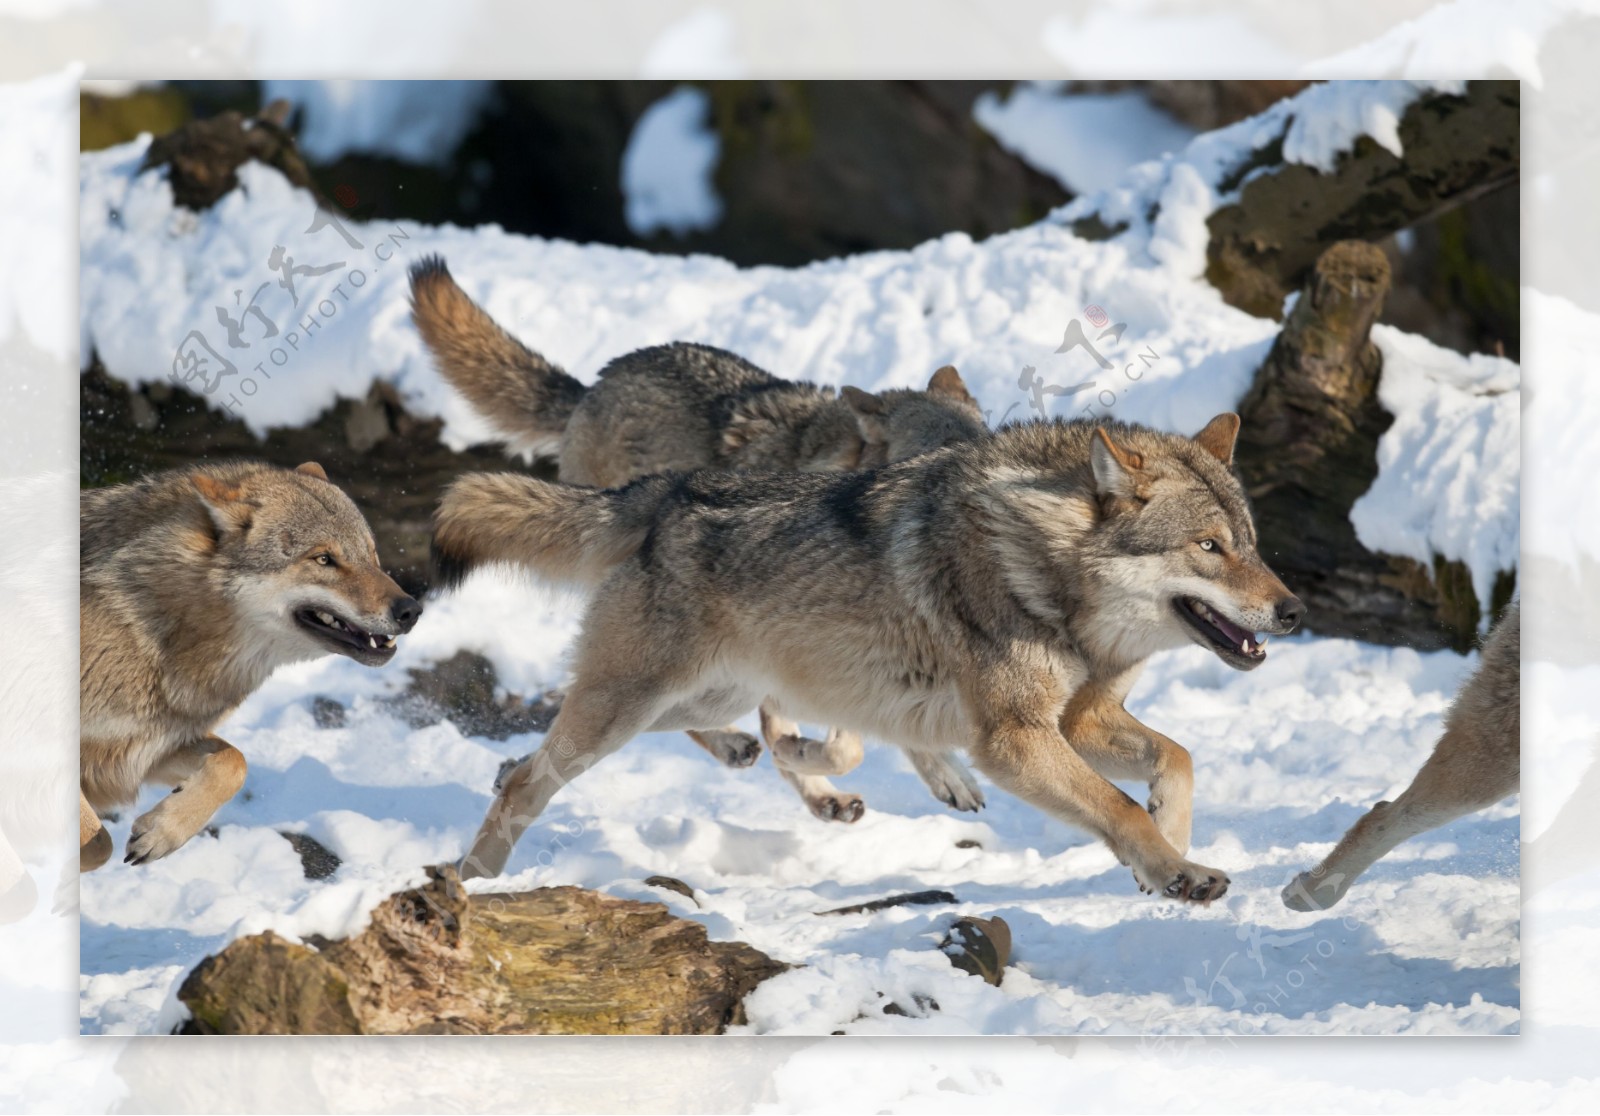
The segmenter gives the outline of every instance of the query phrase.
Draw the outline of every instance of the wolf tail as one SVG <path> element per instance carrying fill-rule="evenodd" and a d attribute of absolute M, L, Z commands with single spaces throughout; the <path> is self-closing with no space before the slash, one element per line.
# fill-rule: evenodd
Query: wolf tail
<path fill-rule="evenodd" d="M 528 449 L 541 456 L 552 456 L 561 435 L 586 390 L 583 384 L 518 341 L 469 298 L 454 280 L 441 256 L 428 255 L 410 268 L 412 318 L 446 380 L 467 399 L 474 409 L 517 449 Z"/>
<path fill-rule="evenodd" d="M 637 551 L 649 533 L 667 478 L 651 477 L 618 489 L 600 490 L 544 481 L 518 474 L 479 473 L 462 476 L 447 489 L 434 516 L 431 555 L 435 586 L 455 589 L 473 569 L 494 563 L 525 569 L 547 580 L 583 586 L 597 586 L 611 570 Z"/>

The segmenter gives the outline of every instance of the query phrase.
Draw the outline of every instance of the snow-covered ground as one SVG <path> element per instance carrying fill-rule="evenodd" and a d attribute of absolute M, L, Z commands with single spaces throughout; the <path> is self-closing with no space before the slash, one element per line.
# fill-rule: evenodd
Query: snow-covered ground
<path fill-rule="evenodd" d="M 852 827 L 815 822 L 768 765 L 731 772 L 673 733 L 642 737 L 562 793 L 519 847 L 500 888 L 571 882 L 665 902 L 678 914 L 800 965 L 751 997 L 749 1030 L 767 1033 L 1507 1033 L 1519 1022 L 1518 806 L 1508 803 L 1403 846 L 1328 915 L 1291 914 L 1277 900 L 1280 884 L 1320 856 L 1369 803 L 1400 790 L 1433 745 L 1445 705 L 1473 659 L 1306 637 L 1281 641 L 1262 670 L 1239 676 L 1196 649 L 1157 657 L 1128 704 L 1137 716 L 1191 747 L 1197 763 L 1196 857 L 1230 870 L 1234 891 L 1204 911 L 1144 897 L 1104 848 L 990 787 L 982 815 L 955 815 L 930 798 L 896 751 L 881 747 L 840 784 L 867 796 L 869 814 Z M 1238 402 L 1277 327 L 1226 306 L 1192 269 L 1192 236 L 1215 201 L 1212 177 L 1259 128 L 1200 136 L 1180 155 L 1135 169 L 1111 202 L 1163 201 L 1162 220 L 1101 244 L 1074 239 L 1061 217 L 982 242 L 954 234 L 907 252 L 871 253 L 788 271 L 516 237 L 497 231 L 380 224 L 306 232 L 313 205 L 270 170 L 246 168 L 242 188 L 202 217 L 177 211 L 158 176 L 133 177 L 142 143 L 84 157 L 80 196 L 82 349 L 129 383 L 165 377 L 192 330 L 235 366 L 210 399 L 258 429 L 308 420 L 339 396 L 361 396 L 375 376 L 394 382 L 414 412 L 442 415 L 452 445 L 482 439 L 487 431 L 439 382 L 406 318 L 404 263 L 436 250 L 496 318 L 585 380 L 613 355 L 679 337 L 728 346 L 782 375 L 875 388 L 921 384 L 936 366 L 955 362 L 994 421 L 1031 417 L 1026 369 L 1047 384 L 1095 384 L 1047 403 L 1054 414 L 1102 413 L 1187 432 Z M 508 689 L 527 694 L 558 685 L 581 602 L 485 575 L 429 609 L 394 664 L 374 672 L 339 658 L 282 670 L 218 730 L 251 760 L 247 790 L 218 814 L 219 832 L 137 871 L 115 863 L 83 879 L 80 1020 L 87 1031 L 143 1033 L 172 1026 L 176 982 L 201 957 L 245 933 L 334 934 L 357 927 L 378 897 L 419 878 L 422 865 L 458 856 L 483 814 L 498 763 L 539 743 L 463 737 L 450 722 L 411 729 L 377 701 L 403 684 L 406 670 L 467 647 L 490 656 Z M 1480 585 L 1516 553 L 1514 364 L 1479 366 L 1404 335 L 1385 338 L 1384 400 L 1403 410 L 1370 501 L 1392 510 L 1393 549 L 1433 547 L 1469 562 Z M 957 973 L 934 947 L 956 914 L 1002 915 L 1013 927 L 1016 963 L 999 990 Z M 1379 131 L 1420 87 L 1396 84 L 1315 96 L 1336 127 L 1295 134 L 1305 162 L 1328 158 L 1367 126 Z M 926 887 L 954 891 L 958 904 L 819 918 L 824 908 Z M 1110 371 L 1079 350 L 1054 354 L 1070 321 L 1104 313 L 1125 332 L 1100 340 Z M 345 861 L 332 879 L 309 882 L 279 828 L 312 833 Z M 297 305 L 265 261 L 279 243 L 305 264 L 343 263 L 330 274 L 296 277 Z M 350 708 L 343 728 L 317 728 L 309 707 L 321 695 Z M 641 884 L 652 873 L 678 877 L 696 888 L 698 903 Z M 238 350 L 215 323 L 219 304 L 243 323 Z M 923 1017 L 883 1014 L 890 1001 L 909 1009 L 920 996 L 940 1004 Z M 277 336 L 242 307 L 256 295 Z M 120 848 L 133 811 L 111 828 Z"/>

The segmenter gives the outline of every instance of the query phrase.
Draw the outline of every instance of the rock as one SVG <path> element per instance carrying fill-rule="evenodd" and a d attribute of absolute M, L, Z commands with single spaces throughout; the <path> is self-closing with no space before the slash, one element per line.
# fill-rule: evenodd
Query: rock
<path fill-rule="evenodd" d="M 304 877 L 309 880 L 316 880 L 326 878 L 334 874 L 342 863 L 338 856 L 315 839 L 307 835 L 288 831 L 278 831 L 289 842 L 301 859 Z"/>
<path fill-rule="evenodd" d="M 939 948 L 950 958 L 952 965 L 961 970 L 980 977 L 991 985 L 998 986 L 1002 983 L 1004 970 L 1010 958 L 1012 943 L 1011 932 L 1005 920 L 997 916 L 991 919 L 969 916 L 957 920 L 946 935 Z"/>
<path fill-rule="evenodd" d="M 184 980 L 178 996 L 192 1013 L 186 1032 L 217 1034 L 714 1034 L 744 1020 L 742 1001 L 760 982 L 788 968 L 743 943 L 710 943 L 703 926 L 671 916 L 661 904 L 635 902 L 573 887 L 468 896 L 450 867 L 431 868 L 425 886 L 392 896 L 374 911 L 368 929 L 346 940 L 320 943 L 320 949 L 285 942 L 269 932 L 241 939 L 198 965 Z"/>

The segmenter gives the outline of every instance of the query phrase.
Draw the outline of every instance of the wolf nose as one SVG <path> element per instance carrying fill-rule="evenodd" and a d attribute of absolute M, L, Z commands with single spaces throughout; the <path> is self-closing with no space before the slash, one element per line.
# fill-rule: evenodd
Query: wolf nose
<path fill-rule="evenodd" d="M 401 628 L 403 632 L 408 632 L 412 629 L 423 610 L 420 603 L 408 595 L 395 601 L 391 607 L 391 617 Z"/>
<path fill-rule="evenodd" d="M 1290 629 L 1298 626 L 1306 613 L 1306 607 L 1300 599 L 1292 595 L 1279 601 L 1276 607 L 1276 615 L 1279 621 Z"/>

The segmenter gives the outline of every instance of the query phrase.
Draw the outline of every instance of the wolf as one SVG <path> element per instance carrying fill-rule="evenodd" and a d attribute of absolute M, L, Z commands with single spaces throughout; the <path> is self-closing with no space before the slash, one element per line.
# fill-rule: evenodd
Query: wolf
<path fill-rule="evenodd" d="M 437 255 L 415 263 L 410 270 L 412 317 L 444 378 L 516 449 L 555 459 L 563 483 L 608 488 L 651 474 L 709 468 L 828 472 L 870 468 L 989 434 L 985 419 L 955 368 L 947 366 L 934 373 L 926 391 L 893 390 L 875 394 L 846 386 L 840 395 L 812 383 L 782 380 L 732 353 L 711 346 L 681 342 L 638 350 L 609 362 L 593 387 L 585 386 L 513 337 L 465 294 Z M 796 723 L 763 706 L 760 721 L 762 735 L 781 773 L 819 819 L 854 823 L 865 811 L 862 797 L 837 790 L 824 774 L 849 771 L 864 755 L 858 736 L 833 730 L 821 741 L 805 738 Z M 975 810 L 983 805 L 981 789 L 953 757 L 911 753 L 912 764 L 937 798 L 956 809 Z M 761 742 L 732 726 L 691 731 L 693 741 L 728 766 L 745 767 L 760 758 Z"/>
<path fill-rule="evenodd" d="M 1104 841 L 1147 892 L 1204 903 L 1227 892 L 1227 874 L 1186 859 L 1191 829 L 1193 765 L 1186 749 L 1127 714 L 1123 702 L 1146 658 L 1159 651 L 1197 643 L 1237 670 L 1252 670 L 1266 660 L 1265 633 L 1289 633 L 1301 622 L 1305 607 L 1262 562 L 1245 494 L 1230 465 L 1240 419 L 1225 413 L 1190 438 L 1123 423 L 1035 421 L 873 470 L 835 475 L 695 473 L 649 477 L 612 490 L 581 489 L 506 474 L 468 474 L 449 487 L 435 515 L 433 547 L 437 578 L 450 586 L 480 565 L 500 562 L 594 589 L 577 645 L 574 682 L 542 748 L 507 776 L 462 864 L 465 877 L 499 875 L 516 840 L 564 783 L 639 733 L 719 724 L 766 697 L 780 713 L 844 726 L 924 755 L 962 747 L 998 786 Z M 1140 779 L 1150 786 L 1147 806 L 1114 787 L 1111 779 Z"/>
<path fill-rule="evenodd" d="M 110 857 L 113 845 L 99 814 L 133 802 L 146 782 L 172 784 L 173 792 L 133 822 L 124 860 L 134 865 L 166 856 L 184 844 L 241 788 L 246 774 L 246 759 L 212 730 L 280 665 L 335 653 L 378 667 L 395 655 L 397 637 L 413 628 L 423 608 L 381 569 L 371 532 L 354 503 L 312 462 L 291 470 L 250 462 L 189 466 L 81 494 L 80 508 L 80 871 L 94 870 Z"/>
<path fill-rule="evenodd" d="M 1514 600 L 1484 642 L 1479 666 L 1463 687 L 1445 718 L 1444 731 L 1431 754 L 1405 791 L 1392 802 L 1380 801 L 1351 827 L 1328 856 L 1313 868 L 1296 876 L 1280 893 L 1286 907 L 1301 912 L 1332 908 L 1371 866 L 1405 840 L 1497 803 L 1520 790 L 1520 600 Z"/>

